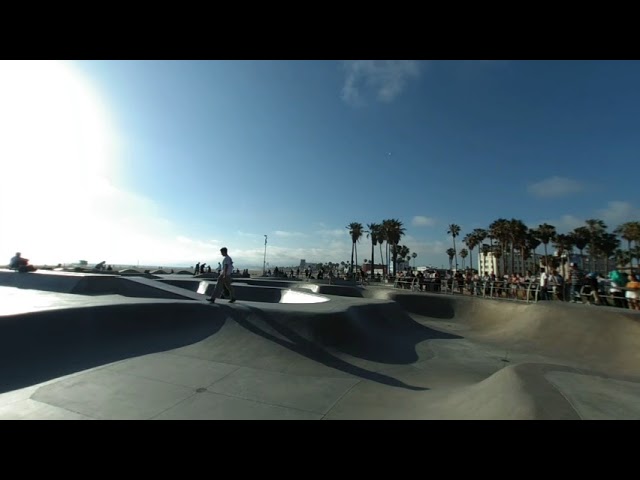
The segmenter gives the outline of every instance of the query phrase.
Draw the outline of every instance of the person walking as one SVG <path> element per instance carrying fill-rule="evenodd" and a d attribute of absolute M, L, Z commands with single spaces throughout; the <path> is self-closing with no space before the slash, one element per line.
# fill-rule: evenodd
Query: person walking
<path fill-rule="evenodd" d="M 230 295 L 229 303 L 233 303 L 236 301 L 233 287 L 231 285 L 231 276 L 233 272 L 233 263 L 232 258 L 228 255 L 228 251 L 226 247 L 222 247 L 220 251 L 224 258 L 222 264 L 222 268 L 213 293 L 207 300 L 212 303 L 215 303 L 215 299 L 219 297 L 224 286 Z"/>

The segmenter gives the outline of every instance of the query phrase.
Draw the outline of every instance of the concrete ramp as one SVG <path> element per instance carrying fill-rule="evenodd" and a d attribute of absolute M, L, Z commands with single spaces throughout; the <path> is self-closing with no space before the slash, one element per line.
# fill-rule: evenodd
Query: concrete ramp
<path fill-rule="evenodd" d="M 124 359 L 175 348 L 204 339 L 218 331 L 226 320 L 223 314 L 211 319 L 211 309 L 203 303 L 178 303 L 111 305 L 68 309 L 11 316 L 0 317 L 0 392 L 5 392 Z"/>
<path fill-rule="evenodd" d="M 183 287 L 165 283 L 166 290 L 156 288 L 157 280 L 143 279 L 129 285 L 175 294 L 182 299 L 57 294 L 72 306 L 74 298 L 86 298 L 81 307 L 0 316 L 0 418 L 283 419 L 640 419 L 639 313 L 555 302 L 527 304 L 466 297 L 404 292 L 381 287 L 361 289 L 362 297 L 307 292 L 285 286 L 236 284 L 239 294 L 263 296 L 263 301 L 217 302 L 214 306 L 198 300 L 215 284 L 200 279 Z M 321 303 L 281 303 L 287 295 L 328 298 Z"/>
<path fill-rule="evenodd" d="M 496 345 L 502 345 L 509 351 L 532 351 L 562 359 L 569 365 L 577 365 L 592 369 L 611 369 L 623 375 L 640 373 L 640 313 L 631 310 L 556 302 L 522 303 L 458 296 L 380 291 L 374 296 L 396 302 L 406 311 L 446 323 L 450 321 L 467 328 L 465 333 L 479 341 Z"/>

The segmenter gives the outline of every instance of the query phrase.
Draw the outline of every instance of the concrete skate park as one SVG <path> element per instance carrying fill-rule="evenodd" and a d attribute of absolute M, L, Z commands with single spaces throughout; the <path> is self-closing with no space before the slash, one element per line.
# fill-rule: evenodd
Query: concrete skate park
<path fill-rule="evenodd" d="M 389 286 L 351 286 L 251 278 L 235 279 L 237 303 L 219 300 L 212 306 L 204 298 L 212 292 L 216 281 L 183 275 L 150 275 L 130 276 L 42 271 L 24 274 L 0 269 L 0 419 L 574 419 L 640 419 L 640 314 L 629 310 L 556 302 L 528 303 L 393 289 Z"/>

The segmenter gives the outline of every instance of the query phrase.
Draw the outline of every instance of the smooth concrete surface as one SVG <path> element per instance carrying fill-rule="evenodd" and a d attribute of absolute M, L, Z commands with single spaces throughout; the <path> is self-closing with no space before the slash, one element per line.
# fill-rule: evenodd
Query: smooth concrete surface
<path fill-rule="evenodd" d="M 225 299 L 211 305 L 204 298 L 216 281 L 162 276 L 158 279 L 80 274 L 0 272 L 0 419 L 245 419 L 302 420 L 325 419 L 640 419 L 640 313 L 612 308 L 552 302 L 529 304 L 478 298 L 401 291 L 383 286 L 359 287 L 242 278 L 234 283 L 245 299 L 230 305 Z M 287 295 L 296 301 L 309 295 L 315 302 L 282 302 Z"/>

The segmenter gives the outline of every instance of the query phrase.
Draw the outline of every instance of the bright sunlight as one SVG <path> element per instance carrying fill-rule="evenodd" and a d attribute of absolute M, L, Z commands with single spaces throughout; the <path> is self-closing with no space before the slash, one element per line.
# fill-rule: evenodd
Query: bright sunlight
<path fill-rule="evenodd" d="M 6 256 L 20 249 L 35 262 L 34 251 L 42 262 L 52 262 L 59 258 L 75 258 L 83 253 L 77 250 L 84 240 L 82 230 L 94 227 L 91 222 L 92 210 L 101 193 L 110 188 L 114 142 L 106 111 L 97 95 L 69 63 L 56 61 L 0 61 L 0 176 L 3 180 L 0 192 L 0 221 L 3 227 L 0 252 Z M 74 236 L 74 241 L 69 241 L 69 232 Z"/>

